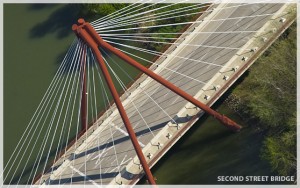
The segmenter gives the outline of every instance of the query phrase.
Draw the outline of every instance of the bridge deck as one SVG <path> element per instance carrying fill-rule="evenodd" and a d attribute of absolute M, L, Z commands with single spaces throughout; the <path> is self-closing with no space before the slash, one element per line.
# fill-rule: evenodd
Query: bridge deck
<path fill-rule="evenodd" d="M 276 13 L 284 4 L 250 4 L 246 5 L 236 4 L 222 4 L 224 5 L 213 5 L 217 8 L 211 14 L 203 15 L 198 20 L 210 15 L 210 20 L 220 20 L 218 21 L 208 21 L 190 26 L 193 27 L 198 26 L 193 33 L 186 37 L 186 40 L 179 40 L 183 43 L 177 47 L 175 51 L 164 60 L 159 67 L 151 67 L 155 72 L 190 94 L 194 96 L 204 87 L 205 83 L 209 82 L 233 56 L 237 53 L 238 49 L 243 47 L 255 33 L 253 32 L 229 33 L 219 33 L 226 31 L 254 31 L 258 30 L 269 20 L 272 15 L 266 15 Z M 107 184 L 117 180 L 114 179 L 120 172 L 124 172 L 124 168 L 129 164 L 136 155 L 121 119 L 114 105 L 93 126 L 81 139 L 67 151 L 66 155 L 59 159 L 54 165 L 54 171 L 52 175 L 49 173 L 44 175 L 41 182 L 46 181 L 46 184 L 79 183 L 83 183 L 84 179 L 88 183 L 100 183 Z M 171 121 L 171 118 L 180 123 L 189 122 L 192 116 L 178 117 L 177 114 L 188 102 L 171 92 L 156 82 L 148 78 L 142 76 L 138 81 L 143 80 L 141 87 L 136 89 L 135 84 L 131 88 L 131 94 L 128 98 L 122 95 L 122 101 L 139 140 L 141 147 L 145 147 L 161 129 Z M 180 75 L 165 69 L 162 67 L 166 67 L 193 78 L 194 80 Z M 123 173 L 123 178 L 132 179 L 132 174 L 128 173 Z M 251 16 L 253 17 L 234 19 L 228 19 L 229 18 Z M 195 46 L 183 45 L 186 43 L 195 44 Z M 196 32 L 217 32 L 215 33 L 198 33 Z M 157 105 L 158 103 L 164 110 L 163 112 Z M 143 117 L 136 111 L 137 107 Z M 202 63 L 204 62 L 213 63 L 216 65 Z M 218 6 L 223 7 L 218 11 Z M 114 156 L 117 151 L 117 158 Z M 264 16 L 254 16 L 265 14 Z M 133 162 L 138 164 L 138 160 Z M 174 56 L 175 52 L 178 57 Z M 154 145 L 158 143 L 151 143 Z M 175 47 L 171 46 L 170 49 Z"/>

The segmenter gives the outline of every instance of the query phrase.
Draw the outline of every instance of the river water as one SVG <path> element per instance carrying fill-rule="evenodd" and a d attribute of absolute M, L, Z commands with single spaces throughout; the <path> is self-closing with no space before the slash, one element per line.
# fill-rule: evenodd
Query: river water
<path fill-rule="evenodd" d="M 66 51 L 74 38 L 74 34 L 71 31 L 71 25 L 76 22 L 79 9 L 77 5 L 51 5 L 5 4 L 4 7 L 4 155 L 5 163 L 7 162 L 16 146 L 57 69 Z M 165 184 L 215 184 L 219 183 L 224 184 L 224 182 L 217 182 L 217 176 L 235 175 L 248 176 L 261 175 L 265 176 L 272 175 L 269 165 L 259 157 L 263 136 L 256 133 L 250 128 L 246 126 L 240 133 L 233 133 L 228 130 L 211 117 L 205 116 L 192 127 L 192 128 L 167 154 L 154 168 L 153 171 L 158 183 Z M 221 100 L 215 107 L 218 111 L 227 115 L 245 127 L 245 122 L 228 109 Z M 30 159 L 29 164 L 26 169 L 25 175 L 32 169 L 33 159 Z M 129 69 L 130 74 L 137 75 L 137 71 Z M 20 174 L 22 167 L 16 171 L 15 176 Z M 37 155 L 38 150 L 34 149 L 33 155 Z M 16 167 L 16 162 L 12 169 L 13 172 Z M 26 177 L 20 182 L 26 182 Z M 9 178 L 14 174 L 10 173 Z M 150 59 L 153 57 L 144 57 Z"/>

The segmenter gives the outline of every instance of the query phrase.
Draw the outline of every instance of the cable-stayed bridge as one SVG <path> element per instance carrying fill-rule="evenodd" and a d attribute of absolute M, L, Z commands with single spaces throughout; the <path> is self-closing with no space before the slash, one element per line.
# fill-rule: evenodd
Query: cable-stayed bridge
<path fill-rule="evenodd" d="M 232 130 L 238 131 L 240 127 L 228 118 L 215 112 L 209 108 L 235 81 L 276 39 L 295 19 L 295 4 L 254 3 L 250 4 L 192 4 L 186 7 L 161 12 L 157 15 L 151 13 L 163 7 L 150 9 L 153 5 L 143 6 L 138 2 L 98 20 L 88 23 L 81 19 L 72 28 L 77 36 L 65 57 L 34 116 L 31 123 L 36 123 L 47 128 L 47 133 L 44 139 L 29 179 L 28 184 L 90 184 L 94 185 L 111 184 L 135 184 L 145 174 L 151 184 L 156 184 L 150 169 L 196 121 L 205 111 L 219 120 Z M 165 20 L 190 15 L 198 15 L 196 20 L 184 22 L 155 25 L 153 20 Z M 164 27 L 174 27 L 179 25 L 187 25 L 184 31 L 175 33 L 151 33 L 151 28 Z M 137 43 L 148 44 L 146 43 L 169 44 L 168 49 L 163 52 L 146 48 Z M 124 66 L 126 62 L 143 72 L 139 78 L 133 78 Z M 32 126 L 29 126 L 22 139 L 30 139 L 26 134 L 40 132 Z M 54 148 L 54 161 L 50 166 L 40 164 L 44 161 L 51 163 L 51 148 Z M 159 57 L 153 61 L 145 59 L 142 54 L 149 54 Z M 78 130 L 77 137 L 69 143 L 72 129 Z M 152 64 L 149 68 L 145 69 L 137 64 L 140 62 Z M 119 98 L 115 86 L 123 88 L 124 92 Z M 129 86 L 122 81 L 122 77 L 128 77 L 132 82 Z M 99 102 L 107 109 L 99 112 Z M 190 9 L 201 10 L 195 13 L 186 13 Z M 165 37 L 165 34 L 174 34 L 180 37 Z M 13 170 L 8 166 L 4 168 L 8 173 Z M 33 138 L 32 144 L 26 147 L 34 147 L 36 143 Z M 57 134 L 59 139 L 58 143 L 53 142 Z M 175 4 L 165 4 L 165 9 Z M 139 32 L 145 28 L 148 32 Z M 23 155 L 16 150 L 15 154 Z M 50 148 L 45 147 L 50 142 Z M 164 40 L 150 40 L 159 38 Z"/>

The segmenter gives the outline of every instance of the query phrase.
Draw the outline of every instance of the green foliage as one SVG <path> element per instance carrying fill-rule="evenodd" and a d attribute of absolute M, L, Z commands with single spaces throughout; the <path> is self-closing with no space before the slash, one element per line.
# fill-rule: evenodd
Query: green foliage
<path fill-rule="evenodd" d="M 297 167 L 296 158 L 296 151 L 295 147 L 296 143 L 296 132 L 294 131 L 290 131 L 284 133 L 279 136 L 270 136 L 265 139 L 264 146 L 262 153 L 262 157 L 270 162 L 271 165 L 273 169 L 274 170 L 278 171 L 279 174 L 287 176 L 290 175 L 296 175 L 296 165 Z"/>
<path fill-rule="evenodd" d="M 270 162 L 272 168 L 282 175 L 295 175 L 296 171 L 296 67 L 297 63 L 296 54 L 296 23 L 294 23 L 257 61 L 249 70 L 248 75 L 242 83 L 235 88 L 229 98 L 233 101 L 237 101 L 233 108 L 249 118 L 258 122 L 258 127 L 267 133 L 267 137 L 264 142 L 264 146 L 262 149 L 262 157 Z"/>
<path fill-rule="evenodd" d="M 109 4 L 99 3 L 101 4 L 82 4 L 82 6 L 80 14 L 85 17 L 92 18 L 90 19 L 102 17 L 110 14 L 125 7 L 127 5 L 123 3 Z"/>
<path fill-rule="evenodd" d="M 199 8 L 183 9 L 186 7 L 194 5 L 181 3 L 179 4 L 173 4 L 172 6 L 168 6 L 171 4 L 147 4 L 137 5 L 130 12 L 123 13 L 127 16 L 133 16 L 125 21 L 131 22 L 137 22 L 133 20 L 140 19 L 143 17 L 152 18 L 144 22 L 138 21 L 138 23 L 127 25 L 120 27 L 114 29 L 120 29 L 136 27 L 145 27 L 169 24 L 188 22 L 198 15 L 199 17 L 199 12 L 204 11 L 203 5 L 199 5 Z M 81 12 L 82 16 L 87 17 L 92 20 L 101 17 L 105 16 L 123 8 L 129 4 L 124 4 L 118 3 L 116 4 L 86 4 L 82 5 L 82 10 Z M 164 38 L 177 38 L 178 36 L 174 34 L 163 34 L 158 36 L 161 38 L 147 38 L 143 39 L 148 41 L 144 43 L 144 47 L 153 50 L 160 51 L 167 45 L 173 41 L 169 39 L 161 39 Z M 187 24 L 182 24 L 184 25 L 158 27 L 146 28 L 141 28 L 138 30 L 125 30 L 121 32 L 125 32 L 152 33 L 176 33 L 181 31 Z M 180 9 L 179 12 L 180 13 L 170 12 L 170 15 L 166 15 L 164 12 L 172 11 L 176 9 Z M 134 16 L 137 14 L 148 11 L 148 13 L 138 16 Z M 157 36 L 149 34 L 149 37 Z M 155 11 L 149 11 L 155 9 L 159 9 Z M 137 41 L 142 39 L 137 37 Z"/>

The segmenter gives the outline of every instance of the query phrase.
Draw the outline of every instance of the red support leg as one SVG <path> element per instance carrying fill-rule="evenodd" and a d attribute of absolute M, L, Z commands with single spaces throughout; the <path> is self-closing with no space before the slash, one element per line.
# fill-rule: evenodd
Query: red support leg
<path fill-rule="evenodd" d="M 150 184 L 155 185 L 156 185 L 156 183 L 151 172 L 141 148 L 139 144 L 135 133 L 132 127 L 128 117 L 123 106 L 117 91 L 114 85 L 110 75 L 108 71 L 104 61 L 98 48 L 98 46 L 95 42 L 86 31 L 79 26 L 79 28 L 76 24 L 72 28 L 74 32 L 90 46 L 99 64 L 100 68 L 103 73 L 105 79 L 112 95 L 119 112 L 124 123 L 130 138 L 132 142 L 139 159 L 144 170 L 147 178 Z M 82 22 L 81 25 L 83 24 Z"/>

